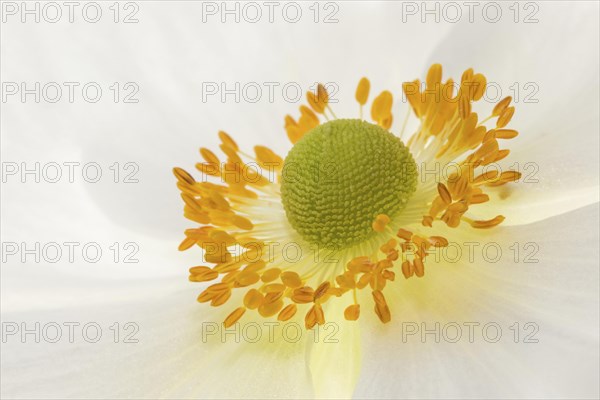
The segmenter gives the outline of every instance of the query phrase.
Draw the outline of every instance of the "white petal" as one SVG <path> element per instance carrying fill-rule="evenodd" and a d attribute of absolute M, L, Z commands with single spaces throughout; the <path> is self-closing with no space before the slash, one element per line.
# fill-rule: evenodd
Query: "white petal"
<path fill-rule="evenodd" d="M 19 335 L 10 336 L 3 345 L 2 380 L 2 397 L 41 398 L 230 398 L 250 397 L 303 398 L 314 396 L 305 366 L 305 340 L 283 340 L 282 327 L 275 326 L 271 337 L 268 324 L 252 325 L 251 318 L 242 318 L 239 326 L 230 329 L 223 340 L 224 331 L 220 324 L 226 311 L 195 303 L 196 289 L 188 288 L 184 290 L 173 291 L 156 289 L 143 301 L 122 303 L 117 306 L 84 307 L 41 312 L 3 314 L 3 323 L 24 321 L 31 330 L 36 322 L 41 322 L 40 332 L 48 325 L 47 337 L 53 337 L 54 332 L 48 323 L 55 322 L 62 326 L 63 337 L 56 343 L 49 343 L 42 335 L 39 344 L 31 333 L 23 344 Z M 102 328 L 102 338 L 96 343 L 87 343 L 82 333 L 82 327 L 92 321 Z M 70 343 L 64 322 L 76 322 L 80 324 L 74 331 L 74 343 Z M 133 333 L 134 326 L 124 326 L 129 321 L 140 329 L 128 339 L 139 339 L 139 343 L 125 343 L 128 334 Z M 114 322 L 120 323 L 118 343 L 115 343 Z M 88 337 L 93 338 L 96 330 L 90 328 Z M 291 328 L 288 338 L 293 338 Z"/>
<path fill-rule="evenodd" d="M 436 264 L 428 257 L 425 277 L 420 280 L 411 279 L 396 286 L 397 293 L 385 294 L 391 299 L 392 323 L 364 337 L 364 366 L 355 397 L 360 398 L 422 398 L 471 398 L 555 397 L 567 398 L 598 397 L 598 292 L 599 288 L 598 253 L 598 206 L 590 206 L 585 208 L 531 225 L 491 230 L 482 234 L 448 235 L 449 239 L 477 244 L 472 263 L 466 250 L 459 261 L 452 263 L 449 257 Z M 495 257 L 496 241 L 503 254 L 497 263 L 486 261 L 481 250 L 487 246 L 488 261 Z M 487 337 L 483 332 L 485 324 L 498 324 L 503 333 L 497 343 L 490 343 L 495 335 L 495 325 L 488 325 Z M 456 331 L 453 324 L 461 326 L 462 335 L 456 343 L 452 343 Z M 471 344 L 467 323 L 477 323 Z M 515 248 L 519 248 L 518 262 L 514 262 Z M 424 328 L 432 331 L 422 341 Z M 440 335 L 439 344 L 435 340 L 435 331 Z M 516 321 L 519 334 L 515 344 Z M 539 343 L 525 343 L 537 338 Z"/>
<path fill-rule="evenodd" d="M 291 146 L 283 128 L 285 114 L 298 115 L 298 106 L 306 101 L 304 95 L 297 99 L 294 89 L 299 85 L 304 92 L 318 82 L 331 83 L 340 89 L 332 96 L 340 103 L 334 106 L 339 116 L 354 117 L 359 113 L 353 92 L 360 77 L 366 75 L 372 79 L 374 92 L 401 86 L 401 82 L 416 74 L 437 41 L 450 27 L 442 24 L 425 30 L 417 19 L 398 24 L 402 4 L 390 2 L 377 3 L 331 3 L 331 7 L 319 6 L 318 24 L 310 3 L 299 3 L 304 15 L 299 23 L 284 21 L 281 4 L 275 6 L 275 23 L 268 22 L 268 7 L 262 6 L 262 20 L 258 23 L 236 23 L 232 14 L 223 25 L 220 13 L 210 17 L 203 24 L 203 3 L 145 4 L 140 24 L 124 24 L 136 28 L 98 24 L 94 35 L 74 35 L 68 30 L 49 30 L 42 25 L 9 24 L 7 35 L 21 38 L 18 45 L 8 43 L 4 52 L 6 75 L 29 82 L 31 75 L 41 82 L 68 81 L 81 76 L 81 71 L 102 85 L 105 93 L 102 100 L 91 107 L 82 100 L 71 104 L 66 101 L 36 109 L 36 118 L 32 118 L 26 104 L 7 104 L 11 117 L 3 121 L 3 137 L 11 146 L 10 160 L 98 162 L 103 168 L 104 178 L 99 184 L 84 184 L 85 202 L 96 205 L 104 217 L 136 233 L 170 240 L 183 230 L 182 206 L 170 168 L 177 165 L 193 172 L 195 163 L 201 161 L 197 149 L 202 146 L 218 151 L 217 131 L 221 129 L 233 135 L 245 151 L 251 153 L 255 144 L 266 144 L 284 156 Z M 256 103 L 250 102 L 254 92 L 240 100 L 229 94 L 223 103 L 220 94 L 204 95 L 208 91 L 204 85 L 214 83 L 230 90 L 236 85 L 259 84 L 262 96 Z M 139 87 L 137 104 L 113 103 L 108 87 L 115 82 L 134 81 Z M 111 184 L 112 172 L 107 168 L 115 163 L 137 163 L 136 184 Z M 57 199 L 40 190 L 35 197 L 36 204 L 50 203 L 40 211 L 54 210 Z M 339 9 L 333 16 L 339 23 L 322 23 L 334 10 Z M 134 171 L 121 169 L 120 181 Z M 274 85 L 272 100 L 265 82 Z M 406 53 L 410 53 L 414 62 L 407 62 Z M 55 46 L 68 41 L 72 46 Z M 86 48 L 85 54 L 73 49 Z M 288 93 L 282 90 L 289 82 Z M 23 48 L 36 49 L 23 53 Z"/>
<path fill-rule="evenodd" d="M 328 302 L 325 312 L 327 323 L 320 328 L 319 336 L 308 342 L 307 355 L 307 361 L 311 374 L 316 397 L 336 399 L 351 398 L 358 380 L 361 364 L 362 352 L 360 338 L 360 332 L 358 324 L 343 319 L 344 308 L 349 305 L 339 299 L 334 298 Z"/>
<path fill-rule="evenodd" d="M 510 198 L 516 205 L 491 203 L 488 215 L 504 214 L 507 218 L 506 224 L 521 224 L 536 221 L 590 204 L 598 201 L 599 138 L 597 134 L 599 127 L 598 69 L 599 41 L 597 3 L 559 3 L 536 3 L 521 10 L 519 23 L 513 23 L 514 12 L 507 5 L 503 7 L 503 16 L 498 23 L 489 23 L 477 12 L 474 23 L 461 23 L 442 40 L 432 55 L 432 62 L 442 62 L 447 75 L 459 78 L 463 70 L 471 67 L 485 75 L 498 91 L 488 89 L 488 95 L 484 96 L 485 109 L 489 110 L 495 102 L 508 95 L 513 96 L 516 112 L 510 126 L 520 132 L 520 136 L 500 147 L 511 149 L 511 154 L 501 166 L 522 171 L 526 185 L 518 184 Z M 539 23 L 523 23 L 525 17 L 533 12 L 535 7 L 540 9 L 532 18 L 539 19 Z"/>

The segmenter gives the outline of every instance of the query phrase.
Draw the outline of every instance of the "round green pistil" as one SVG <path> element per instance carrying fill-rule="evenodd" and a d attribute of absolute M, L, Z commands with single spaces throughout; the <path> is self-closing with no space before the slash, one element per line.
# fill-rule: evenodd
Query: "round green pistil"
<path fill-rule="evenodd" d="M 399 214 L 416 188 L 417 180 L 416 165 L 410 153 L 399 138 L 379 126 L 360 120 L 347 119 L 328 122 L 313 129 L 297 142 L 286 157 L 281 187 L 282 201 L 289 223 L 304 239 L 323 248 L 341 249 L 364 241 L 373 235 L 372 223 L 377 215 L 386 213 L 391 219 Z"/>

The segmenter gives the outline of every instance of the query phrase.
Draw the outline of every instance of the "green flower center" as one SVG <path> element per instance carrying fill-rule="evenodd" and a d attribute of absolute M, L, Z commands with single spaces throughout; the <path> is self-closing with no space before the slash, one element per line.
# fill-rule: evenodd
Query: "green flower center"
<path fill-rule="evenodd" d="M 410 153 L 399 138 L 379 126 L 361 120 L 347 119 L 328 122 L 313 129 L 294 145 L 285 160 L 281 190 L 283 206 L 290 224 L 305 240 L 322 248 L 342 249 L 369 239 L 374 233 L 372 223 L 377 215 L 386 214 L 392 219 L 399 214 L 416 189 L 417 179 L 416 165 Z"/>

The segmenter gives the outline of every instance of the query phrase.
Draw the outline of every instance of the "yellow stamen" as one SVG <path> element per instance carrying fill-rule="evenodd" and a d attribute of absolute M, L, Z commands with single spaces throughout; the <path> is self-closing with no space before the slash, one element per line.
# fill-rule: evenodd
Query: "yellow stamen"
<path fill-rule="evenodd" d="M 225 319 L 224 324 L 224 328 L 228 328 L 235 324 L 244 314 L 246 310 L 246 308 L 244 307 L 240 307 L 235 310 Z"/>
<path fill-rule="evenodd" d="M 363 107 L 367 102 L 370 90 L 370 81 L 364 76 L 359 82 L 356 90 L 355 97 L 360 106 L 360 117 L 362 120 Z"/>
<path fill-rule="evenodd" d="M 390 128 L 385 126 L 387 123 L 391 123 L 392 114 L 391 111 L 393 103 L 393 95 L 388 91 L 384 91 L 374 99 L 371 110 L 371 116 L 373 120 L 378 124 L 387 129 Z"/>
<path fill-rule="evenodd" d="M 504 221 L 505 217 L 500 215 L 490 220 L 488 220 L 470 221 L 470 224 L 473 228 L 482 229 L 490 228 L 496 226 L 502 222 Z"/>
<path fill-rule="evenodd" d="M 181 167 L 173 169 L 182 198 L 184 216 L 202 226 L 186 230 L 178 249 L 202 248 L 205 261 L 213 266 L 200 265 L 189 269 L 190 282 L 214 282 L 197 297 L 199 302 L 220 306 L 230 300 L 233 290 L 244 288 L 243 306 L 238 307 L 225 318 L 224 327 L 232 327 L 249 310 L 267 318 L 276 317 L 280 322 L 292 319 L 301 307 L 308 330 L 325 321 L 322 303 L 352 294 L 354 302 L 344 310 L 344 318 L 353 321 L 360 317 L 359 290 L 370 287 L 375 303 L 375 313 L 383 323 L 391 321 L 391 314 L 383 293 L 389 282 L 394 282 L 399 269 L 405 278 L 424 276 L 426 258 L 430 249 L 449 246 L 449 240 L 435 232 L 439 220 L 451 228 L 490 228 L 504 222 L 501 215 L 489 220 L 473 220 L 464 215 L 473 207 L 492 200 L 485 190 L 521 179 L 519 171 L 500 171 L 485 167 L 507 157 L 511 151 L 499 148 L 499 141 L 514 139 L 519 133 L 507 127 L 515 112 L 509 96 L 495 106 L 491 115 L 481 120 L 475 110 L 475 103 L 483 98 L 488 78 L 472 69 L 464 70 L 457 93 L 452 79 L 442 80 L 442 66 L 434 63 L 428 71 L 423 92 L 420 79 L 403 83 L 402 88 L 413 112 L 420 121 L 420 128 L 406 141 L 411 153 L 430 162 L 445 165 L 455 162 L 459 170 L 438 181 L 426 180 L 419 184 L 432 197 L 419 199 L 412 207 L 424 207 L 417 218 L 407 214 L 389 216 L 379 213 L 372 222 L 372 228 L 377 234 L 358 246 L 340 250 L 341 259 L 350 261 L 325 267 L 325 262 L 304 259 L 297 263 L 284 262 L 269 245 L 288 238 L 279 218 L 270 216 L 285 211 L 279 208 L 284 159 L 265 146 L 254 146 L 254 156 L 241 151 L 237 143 L 225 132 L 219 131 L 221 158 L 207 148 L 200 148 L 201 163 L 195 165 L 203 175 L 202 181 L 197 181 Z M 308 106 L 301 104 L 297 120 L 287 114 L 284 126 L 290 141 L 296 143 L 321 123 L 319 115 L 336 118 L 329 104 L 329 94 L 320 83 L 314 93 L 307 93 Z M 384 90 L 372 102 L 371 117 L 381 128 L 390 129 L 393 122 L 393 94 Z M 361 78 L 356 89 L 355 97 L 360 106 L 360 112 L 369 99 L 371 84 L 367 78 Z M 268 179 L 257 169 L 248 168 L 248 161 L 275 172 L 275 180 Z M 495 128 L 488 130 L 486 122 L 497 117 Z M 350 198 L 347 207 L 353 207 Z"/>
<path fill-rule="evenodd" d="M 495 116 L 500 116 L 503 112 L 510 104 L 512 100 L 512 96 L 509 96 L 497 103 L 493 110 L 492 115 Z"/>
<path fill-rule="evenodd" d="M 310 106 L 315 112 L 319 114 L 323 114 L 326 106 L 328 102 L 328 96 L 327 92 L 322 84 L 318 84 L 317 88 L 317 92 L 316 94 L 312 92 L 308 91 L 307 94 L 307 100 Z"/>
<path fill-rule="evenodd" d="M 297 311 L 297 307 L 296 304 L 290 304 L 283 308 L 279 314 L 277 319 L 280 321 L 286 321 L 290 319 L 295 315 Z"/>
<path fill-rule="evenodd" d="M 345 319 L 351 321 L 357 321 L 360 315 L 360 305 L 358 304 L 354 304 L 349 306 L 345 309 L 344 314 Z"/>

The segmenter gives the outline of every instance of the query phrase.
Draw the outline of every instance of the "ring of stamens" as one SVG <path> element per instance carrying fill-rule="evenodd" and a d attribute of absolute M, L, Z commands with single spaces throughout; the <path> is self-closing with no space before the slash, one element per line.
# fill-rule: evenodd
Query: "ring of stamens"
<path fill-rule="evenodd" d="M 515 112 L 509 96 L 498 103 L 490 116 L 481 120 L 472 109 L 474 103 L 481 99 L 486 87 L 486 78 L 470 69 L 464 71 L 456 95 L 453 80 L 442 81 L 441 65 L 434 64 L 428 72 L 424 91 L 419 80 L 403 84 L 403 91 L 421 125 L 406 143 L 415 160 L 442 164 L 457 163 L 458 169 L 449 176 L 420 177 L 416 191 L 403 213 L 414 219 L 395 218 L 383 212 L 371 217 L 372 238 L 364 245 L 352 246 L 337 254 L 340 261 L 332 268 L 322 268 L 323 264 L 306 257 L 295 263 L 287 263 L 272 254 L 271 244 L 294 235 L 293 228 L 281 227 L 287 223 L 280 195 L 284 160 L 268 148 L 256 145 L 254 155 L 245 154 L 228 134 L 219 132 L 226 161 L 222 162 L 212 151 L 203 148 L 200 152 L 204 162 L 195 165 L 204 177 L 212 177 L 217 182 L 197 181 L 183 169 L 174 168 L 184 205 L 184 216 L 201 226 L 187 230 L 179 249 L 186 250 L 197 245 L 204 250 L 205 265 L 190 268 L 190 282 L 220 281 L 207 287 L 198 297 L 198 302 L 209 302 L 213 307 L 227 304 L 234 290 L 244 290 L 243 303 L 232 310 L 223 323 L 228 328 L 251 310 L 266 318 L 276 317 L 280 321 L 291 320 L 302 308 L 307 329 L 325 322 L 324 304 L 331 299 L 348 295 L 352 296 L 352 304 L 345 309 L 344 316 L 347 320 L 358 320 L 362 309 L 356 292 L 370 289 L 374 312 L 383 323 L 391 320 L 391 311 L 384 294 L 387 283 L 395 280 L 397 267 L 405 278 L 425 276 L 425 259 L 432 249 L 449 245 L 448 239 L 434 233 L 440 223 L 452 228 L 467 224 L 474 228 L 492 228 L 504 220 L 502 214 L 487 220 L 477 220 L 467 216 L 472 207 L 490 200 L 486 190 L 519 180 L 519 171 L 499 171 L 488 167 L 509 155 L 509 150 L 500 148 L 501 141 L 517 137 L 517 131 L 506 128 Z M 298 143 L 324 120 L 335 119 L 325 87 L 319 85 L 316 92 L 307 93 L 308 106 L 301 106 L 299 119 L 285 116 L 285 129 L 291 142 Z M 373 99 L 370 116 L 374 123 L 387 131 L 393 124 L 393 98 L 391 92 L 384 91 Z M 355 91 L 361 117 L 371 89 L 370 81 L 363 77 Z M 256 163 L 266 170 L 275 172 L 275 179 L 270 179 L 253 169 L 244 168 L 249 162 Z M 496 124 L 490 128 L 485 124 L 494 119 Z"/>

